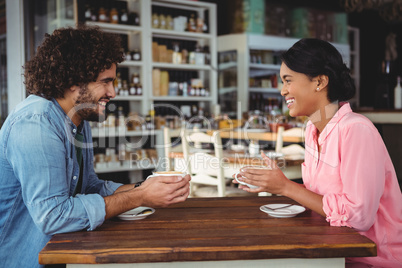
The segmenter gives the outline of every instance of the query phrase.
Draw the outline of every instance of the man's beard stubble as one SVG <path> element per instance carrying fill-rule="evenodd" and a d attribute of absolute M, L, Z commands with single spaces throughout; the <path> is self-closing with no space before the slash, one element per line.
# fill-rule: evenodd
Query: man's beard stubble
<path fill-rule="evenodd" d="M 98 110 L 98 100 L 94 100 L 93 96 L 91 94 L 88 90 L 87 85 L 85 85 L 80 87 L 79 97 L 78 98 L 75 103 L 75 105 L 76 113 L 80 116 L 82 120 L 98 122 L 102 122 L 106 120 L 106 114 L 99 113 Z"/>

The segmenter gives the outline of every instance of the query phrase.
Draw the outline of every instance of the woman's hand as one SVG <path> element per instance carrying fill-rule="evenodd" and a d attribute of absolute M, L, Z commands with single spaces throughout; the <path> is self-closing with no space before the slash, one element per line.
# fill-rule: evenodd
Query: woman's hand
<path fill-rule="evenodd" d="M 274 194 L 279 194 L 283 195 L 286 187 L 290 181 L 283 173 L 277 165 L 275 161 L 266 156 L 262 151 L 261 153 L 262 157 L 268 169 L 253 169 L 249 168 L 245 169 L 240 169 L 241 180 L 249 184 L 253 185 L 258 186 L 258 188 L 252 189 L 245 185 L 239 184 L 239 188 L 251 193 L 264 192 L 268 192 Z M 233 180 L 234 183 L 239 183 L 235 180 Z"/>

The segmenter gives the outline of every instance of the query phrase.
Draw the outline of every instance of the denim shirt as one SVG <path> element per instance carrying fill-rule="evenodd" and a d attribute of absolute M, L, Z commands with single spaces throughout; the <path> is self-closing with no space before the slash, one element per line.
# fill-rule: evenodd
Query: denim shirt
<path fill-rule="evenodd" d="M 39 96 L 31 95 L 18 105 L 8 117 L 0 131 L 0 264 L 5 267 L 41 267 L 38 262 L 38 254 L 49 240 L 53 234 L 85 230 L 94 230 L 103 223 L 105 216 L 105 203 L 103 197 L 111 194 L 122 184 L 100 180 L 94 172 L 92 138 L 89 124 L 85 121 L 77 128 L 62 109 L 56 100 L 47 100 Z M 79 176 L 79 164 L 77 160 L 74 144 L 74 137 L 78 130 L 84 135 L 82 154 L 84 163 L 82 189 L 81 194 L 73 195 Z"/>

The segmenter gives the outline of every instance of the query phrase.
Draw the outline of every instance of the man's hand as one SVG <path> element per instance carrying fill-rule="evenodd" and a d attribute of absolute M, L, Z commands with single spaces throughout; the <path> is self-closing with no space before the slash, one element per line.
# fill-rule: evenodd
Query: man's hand
<path fill-rule="evenodd" d="M 124 185 L 118 188 L 113 195 L 104 197 L 106 209 L 106 214 L 105 219 L 107 219 L 139 206 L 160 207 L 165 207 L 175 203 L 182 202 L 186 200 L 190 192 L 190 183 L 191 178 L 189 174 L 184 177 L 178 176 L 164 176 L 148 178 L 141 186 L 134 188 L 134 185 Z"/>
<path fill-rule="evenodd" d="M 150 178 L 143 183 L 137 190 L 142 192 L 142 206 L 159 207 L 165 207 L 172 204 L 182 202 L 186 200 L 190 192 L 190 182 L 191 178 L 189 174 L 184 177 L 178 176 L 166 176 L 154 177 Z"/>

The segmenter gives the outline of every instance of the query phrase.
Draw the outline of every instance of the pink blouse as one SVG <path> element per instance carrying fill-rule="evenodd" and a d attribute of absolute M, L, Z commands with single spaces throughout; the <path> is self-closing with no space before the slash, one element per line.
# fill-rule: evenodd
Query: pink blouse
<path fill-rule="evenodd" d="M 323 196 L 323 209 L 331 226 L 346 226 L 354 228 L 360 233 L 374 241 L 377 246 L 377 257 L 349 258 L 346 262 L 358 262 L 383 267 L 402 267 L 402 196 L 394 168 L 382 138 L 373 124 L 366 117 L 352 112 L 349 104 L 345 102 L 326 126 L 318 138 L 318 143 L 321 147 L 321 153 L 318 153 L 317 136 L 317 129 L 311 121 L 306 125 L 305 152 L 305 161 L 302 165 L 302 175 L 304 184 L 306 188 Z"/>

